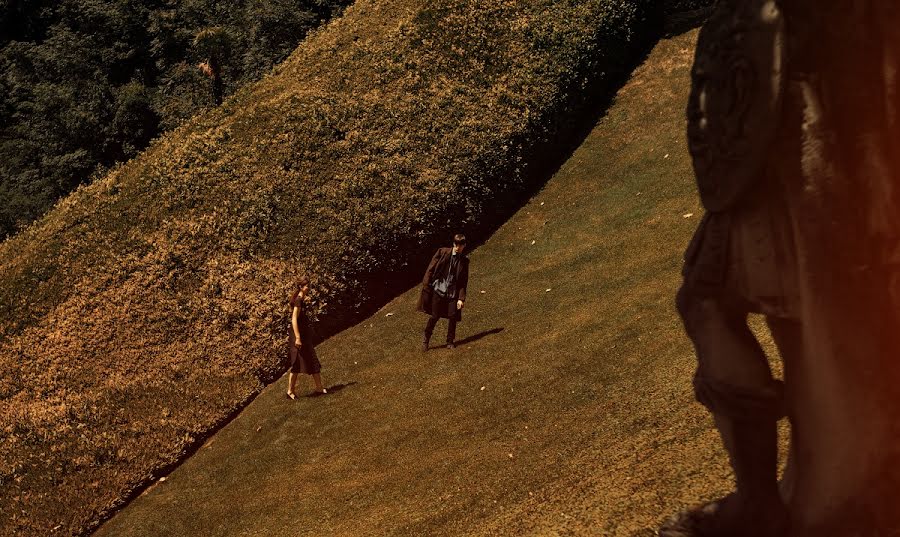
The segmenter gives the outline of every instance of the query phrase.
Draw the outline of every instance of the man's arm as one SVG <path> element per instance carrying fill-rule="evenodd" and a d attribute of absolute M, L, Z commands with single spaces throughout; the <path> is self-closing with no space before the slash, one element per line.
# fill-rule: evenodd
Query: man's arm
<path fill-rule="evenodd" d="M 460 272 L 459 280 L 457 285 L 458 295 L 458 308 L 461 309 L 466 299 L 466 290 L 468 282 L 469 277 L 468 264 L 468 259 L 463 264 L 462 269 Z"/>

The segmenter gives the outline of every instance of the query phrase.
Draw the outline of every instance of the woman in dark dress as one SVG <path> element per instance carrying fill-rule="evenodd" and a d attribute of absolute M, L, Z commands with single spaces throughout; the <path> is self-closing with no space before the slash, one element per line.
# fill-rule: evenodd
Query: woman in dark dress
<path fill-rule="evenodd" d="M 309 278 L 304 275 L 298 280 L 296 289 L 290 301 L 291 313 L 291 324 L 288 343 L 291 365 L 289 375 L 287 397 L 292 400 L 296 398 L 295 387 L 298 374 L 303 373 L 311 375 L 314 381 L 316 392 L 324 394 L 328 392 L 323 386 L 320 373 L 321 367 L 314 348 L 315 342 L 315 336 L 305 310 L 307 305 L 309 288 Z"/>

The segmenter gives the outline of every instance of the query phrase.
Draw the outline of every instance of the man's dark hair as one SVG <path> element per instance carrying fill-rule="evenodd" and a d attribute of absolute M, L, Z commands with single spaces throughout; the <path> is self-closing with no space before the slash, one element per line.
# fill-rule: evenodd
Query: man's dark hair
<path fill-rule="evenodd" d="M 465 235 L 461 234 L 456 234 L 453 241 L 455 245 L 465 245 L 466 243 L 466 239 Z"/>

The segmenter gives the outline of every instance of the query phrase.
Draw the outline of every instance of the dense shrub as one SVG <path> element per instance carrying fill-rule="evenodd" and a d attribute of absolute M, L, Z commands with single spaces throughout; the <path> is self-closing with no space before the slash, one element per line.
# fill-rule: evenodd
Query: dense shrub
<path fill-rule="evenodd" d="M 326 334 L 350 323 L 408 271 L 420 272 L 423 253 L 460 228 L 476 236 L 494 223 L 539 174 L 535 170 L 557 157 L 549 152 L 582 110 L 583 101 L 621 76 L 657 29 L 649 12 L 653 0 L 585 0 L 580 2 L 489 0 L 360 0 L 342 17 L 312 35 L 272 75 L 244 89 L 163 137 L 134 159 L 62 200 L 48 215 L 0 247 L 0 489 L 3 533 L 43 535 L 59 523 L 70 534 L 88 527 L 157 469 L 177 459 L 197 438 L 283 370 L 289 283 L 303 272 L 311 273 L 320 325 Z M 140 133 L 136 120 L 149 112 L 144 88 L 125 89 L 113 123 L 125 132 Z"/>
<path fill-rule="evenodd" d="M 350 0 L 243 0 L 225 4 L 208 0 L 145 1 L 123 0 L 64 0 L 57 2 L 17 0 L 0 4 L 0 239 L 41 215 L 60 197 L 106 167 L 132 157 L 163 130 L 169 129 L 247 82 L 256 80 L 284 59 L 308 32 L 337 11 Z M 198 68 L 198 63 L 216 61 L 220 76 L 214 85 Z M 197 38 L 214 30 L 218 29 L 217 42 Z"/>

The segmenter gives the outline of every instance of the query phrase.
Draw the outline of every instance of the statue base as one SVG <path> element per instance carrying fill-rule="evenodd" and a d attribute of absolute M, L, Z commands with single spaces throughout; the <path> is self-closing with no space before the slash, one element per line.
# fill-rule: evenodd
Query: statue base
<path fill-rule="evenodd" d="M 788 515 L 783 506 L 773 506 L 767 509 L 748 508 L 733 494 L 722 499 L 704 504 L 677 514 L 665 521 L 658 531 L 658 537 L 787 537 L 789 528 Z"/>
<path fill-rule="evenodd" d="M 718 507 L 716 502 L 710 502 L 689 510 L 682 511 L 674 515 L 665 521 L 661 526 L 658 532 L 658 537 L 706 537 L 699 533 L 697 529 L 698 523 L 701 519 L 712 516 Z"/>

